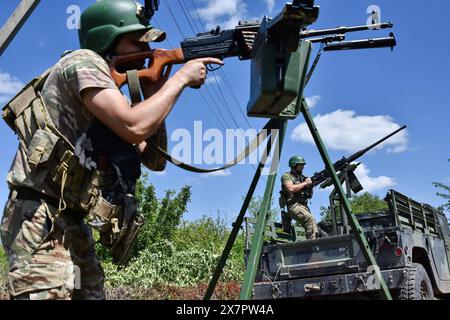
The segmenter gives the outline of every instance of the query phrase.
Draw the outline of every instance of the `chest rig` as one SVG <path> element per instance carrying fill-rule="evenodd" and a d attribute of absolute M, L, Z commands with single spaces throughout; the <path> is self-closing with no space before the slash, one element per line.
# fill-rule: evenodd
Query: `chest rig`
<path fill-rule="evenodd" d="M 287 205 L 288 207 L 294 203 L 298 203 L 306 205 L 308 201 L 308 199 L 312 198 L 312 188 L 305 188 L 297 193 L 293 193 L 288 191 L 282 182 L 282 187 L 280 193 L 280 207 L 283 208 Z M 307 177 L 304 176 L 291 171 L 286 173 L 291 177 L 293 184 L 299 184 L 305 181 Z"/>

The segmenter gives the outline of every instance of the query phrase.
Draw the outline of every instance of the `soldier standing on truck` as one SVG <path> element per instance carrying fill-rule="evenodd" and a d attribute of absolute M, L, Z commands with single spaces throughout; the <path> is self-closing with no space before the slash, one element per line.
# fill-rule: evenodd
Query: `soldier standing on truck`
<path fill-rule="evenodd" d="M 109 67 L 110 60 L 115 56 L 151 50 L 147 42 L 164 40 L 165 34 L 153 28 L 141 5 L 133 0 L 101 0 L 86 9 L 81 16 L 79 35 L 81 49 L 65 54 L 52 69 L 31 82 L 4 108 L 4 119 L 19 137 L 20 144 L 7 179 L 11 191 L 4 212 L 1 228 L 1 240 L 9 259 L 9 292 L 12 299 L 104 299 L 104 274 L 94 250 L 94 243 L 89 225 L 100 232 L 100 242 L 111 250 L 113 261 L 119 264 L 126 263 L 138 231 L 144 220 L 137 212 L 137 205 L 134 195 L 141 163 L 150 168 L 155 155 L 148 151 L 148 142 L 163 125 L 183 89 L 203 85 L 206 77 L 206 64 L 223 64 L 219 59 L 207 58 L 189 61 L 170 78 L 167 71 L 157 83 L 141 81 L 140 85 L 145 99 L 132 108 L 111 77 Z M 145 63 L 129 63 L 124 70 L 141 69 Z"/>
<path fill-rule="evenodd" d="M 280 205 L 283 209 L 287 204 L 288 211 L 286 212 L 282 211 L 283 229 L 288 232 L 290 228 L 285 226 L 290 224 L 291 219 L 298 221 L 302 225 L 306 232 L 307 239 L 317 239 L 319 232 L 315 220 L 308 207 L 308 201 L 312 196 L 312 187 L 313 183 L 311 179 L 304 176 L 303 171 L 306 161 L 302 156 L 292 156 L 289 161 L 290 172 L 284 173 L 281 178 L 282 186 L 280 201 Z"/>

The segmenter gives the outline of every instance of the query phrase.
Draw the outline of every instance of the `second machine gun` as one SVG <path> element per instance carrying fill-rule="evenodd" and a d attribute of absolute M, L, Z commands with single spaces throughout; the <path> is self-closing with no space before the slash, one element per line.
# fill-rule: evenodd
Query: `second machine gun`
<path fill-rule="evenodd" d="M 333 164 L 333 165 L 337 173 L 343 170 L 353 162 L 374 148 L 406 128 L 408 126 L 403 126 L 381 139 L 364 149 L 359 151 L 352 155 L 348 157 L 344 157 Z M 313 185 L 303 191 L 307 194 L 308 198 L 312 198 L 313 188 L 327 181 L 331 176 L 330 172 L 326 169 L 314 174 L 311 178 Z M 350 180 L 351 185 L 359 186 L 359 183 L 355 183 L 357 179 L 353 172 L 350 172 Z"/>

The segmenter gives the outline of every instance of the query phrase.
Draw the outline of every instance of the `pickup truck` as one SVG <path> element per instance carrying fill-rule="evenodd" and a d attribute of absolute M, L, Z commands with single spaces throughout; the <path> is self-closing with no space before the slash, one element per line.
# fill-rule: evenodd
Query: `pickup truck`
<path fill-rule="evenodd" d="M 314 240 L 305 240 L 299 227 L 293 227 L 291 234 L 283 233 L 282 225 L 270 220 L 267 226 L 257 275 L 253 288 L 253 299 L 372 299 L 380 296 L 379 285 L 373 271 L 375 267 L 368 265 L 351 230 L 348 234 L 343 234 L 342 220 L 338 219 L 333 227 L 332 222 L 322 222 L 318 224 L 327 235 Z M 379 212 L 373 212 L 357 215 L 357 219 L 363 229 L 384 279 L 394 299 L 405 300 L 426 300 L 450 298 L 450 233 L 448 221 L 444 214 L 431 206 L 413 200 L 391 189 L 385 199 L 389 209 Z M 254 220 L 246 218 L 246 256 L 250 248 Z"/>

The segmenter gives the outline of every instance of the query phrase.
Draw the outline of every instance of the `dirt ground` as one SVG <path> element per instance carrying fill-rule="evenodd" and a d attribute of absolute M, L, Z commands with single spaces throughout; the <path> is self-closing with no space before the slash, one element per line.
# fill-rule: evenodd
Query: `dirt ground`
<path fill-rule="evenodd" d="M 126 287 L 118 288 L 105 288 L 105 292 L 108 300 L 202 300 L 208 285 L 206 284 L 200 284 L 194 287 L 182 288 L 171 286 L 160 286 L 149 289 L 130 288 Z M 222 300 L 234 300 L 238 298 L 240 289 L 240 283 L 236 282 L 231 282 L 227 283 L 220 283 L 217 285 L 213 299 Z M 0 300 L 8 300 L 9 296 L 7 292 L 6 285 L 0 285 Z"/>
<path fill-rule="evenodd" d="M 116 288 L 109 288 L 105 289 L 108 300 L 185 300 L 202 300 L 208 285 L 206 284 L 200 284 L 194 287 L 182 288 L 171 286 L 159 286 L 154 288 L 148 289 Z M 222 300 L 234 300 L 239 297 L 240 283 L 236 282 L 230 282 L 228 283 L 219 283 L 216 288 L 213 299 Z"/>

